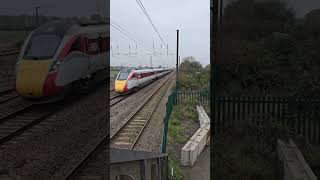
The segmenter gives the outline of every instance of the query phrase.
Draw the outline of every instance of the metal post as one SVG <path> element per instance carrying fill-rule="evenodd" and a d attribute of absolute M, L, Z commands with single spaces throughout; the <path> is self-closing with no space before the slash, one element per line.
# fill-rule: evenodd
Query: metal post
<path fill-rule="evenodd" d="M 176 52 L 177 50 L 176 55 L 176 88 L 178 91 L 178 84 L 179 86 L 178 81 L 178 68 L 179 54 L 179 30 L 175 30 L 177 31 L 177 48 Z"/>
<path fill-rule="evenodd" d="M 219 17 L 220 21 L 218 22 L 220 22 L 220 26 L 221 28 L 223 17 L 223 0 L 220 0 L 220 19 Z"/>
<path fill-rule="evenodd" d="M 130 55 L 130 43 L 129 45 L 129 57 Z"/>
<path fill-rule="evenodd" d="M 39 18 L 38 9 L 41 7 L 37 6 L 36 9 L 36 25 L 38 28 L 39 24 Z"/>

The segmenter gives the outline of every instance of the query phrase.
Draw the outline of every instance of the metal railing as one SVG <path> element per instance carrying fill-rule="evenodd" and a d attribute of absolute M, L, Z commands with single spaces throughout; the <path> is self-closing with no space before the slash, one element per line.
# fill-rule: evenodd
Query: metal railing
<path fill-rule="evenodd" d="M 213 97 L 213 104 L 212 111 L 215 121 L 215 128 L 218 133 L 222 131 L 229 126 L 235 124 L 235 122 L 243 120 L 248 120 L 257 122 L 266 120 L 267 119 L 271 119 L 279 122 L 283 125 L 289 128 L 292 133 L 304 136 L 309 142 L 320 143 L 320 121 L 319 123 L 320 114 L 319 110 L 320 106 L 320 99 L 314 98 L 290 97 L 243 97 L 233 97 L 220 96 L 216 97 Z"/>

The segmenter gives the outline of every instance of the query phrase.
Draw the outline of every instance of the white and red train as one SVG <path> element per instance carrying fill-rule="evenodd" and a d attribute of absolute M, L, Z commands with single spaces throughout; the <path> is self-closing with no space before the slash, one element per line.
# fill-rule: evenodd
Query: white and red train
<path fill-rule="evenodd" d="M 132 68 L 127 68 L 122 70 L 121 70 L 118 74 L 115 81 L 115 91 L 119 93 L 128 93 L 141 87 L 173 71 L 172 69 L 163 68 L 153 69 L 143 69 L 139 70 Z"/>
<path fill-rule="evenodd" d="M 76 87 L 82 87 L 92 81 L 96 81 L 98 76 L 101 77 L 102 73 L 108 75 L 107 70 L 109 51 L 109 34 L 106 22 L 99 21 L 82 23 L 74 21 L 57 20 L 46 24 L 36 29 L 27 37 L 23 46 L 21 49 L 18 61 L 16 67 L 16 90 L 19 95 L 23 97 L 37 99 L 45 98 L 63 94 Z"/>

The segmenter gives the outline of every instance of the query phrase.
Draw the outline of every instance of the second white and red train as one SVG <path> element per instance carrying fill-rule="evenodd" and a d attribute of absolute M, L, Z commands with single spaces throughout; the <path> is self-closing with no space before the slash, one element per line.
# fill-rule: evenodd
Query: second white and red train
<path fill-rule="evenodd" d="M 142 69 L 138 70 L 133 68 L 128 68 L 121 70 L 118 74 L 115 81 L 115 88 L 114 88 L 117 93 L 129 93 L 140 88 L 141 87 L 155 80 L 160 78 L 169 73 L 172 72 L 172 69 L 165 68 L 149 69 Z"/>

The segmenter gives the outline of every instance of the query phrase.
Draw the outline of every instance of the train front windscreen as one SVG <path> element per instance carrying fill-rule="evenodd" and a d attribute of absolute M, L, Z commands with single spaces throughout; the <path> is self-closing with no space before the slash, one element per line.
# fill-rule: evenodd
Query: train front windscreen
<path fill-rule="evenodd" d="M 45 60 L 53 58 L 58 47 L 61 41 L 61 37 L 57 35 L 53 34 L 38 34 L 31 37 L 26 47 L 24 54 L 23 59 L 28 60 Z"/>
<path fill-rule="evenodd" d="M 117 80 L 127 80 L 130 73 L 131 73 L 131 69 L 125 69 L 121 71 L 120 72 L 118 76 Z"/>

